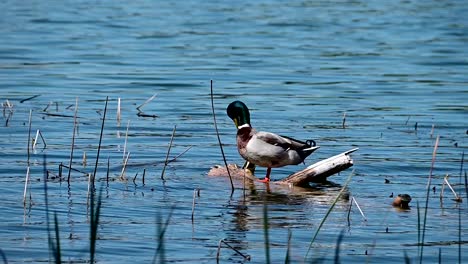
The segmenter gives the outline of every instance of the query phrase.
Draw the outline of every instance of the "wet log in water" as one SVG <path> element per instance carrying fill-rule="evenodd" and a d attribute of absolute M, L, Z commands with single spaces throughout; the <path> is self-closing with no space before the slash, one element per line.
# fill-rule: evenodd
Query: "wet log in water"
<path fill-rule="evenodd" d="M 294 173 L 283 179 L 277 181 L 273 181 L 270 183 L 300 186 L 306 186 L 311 182 L 313 183 L 325 181 L 328 177 L 344 170 L 354 165 L 350 154 L 358 150 L 358 147 L 350 150 L 331 157 L 313 164 L 302 170 Z M 229 172 L 233 178 L 242 179 L 245 177 L 250 180 L 255 180 L 257 179 L 249 169 L 245 170 L 235 164 L 228 164 Z M 208 176 L 229 176 L 225 166 L 215 166 L 209 171 Z"/>

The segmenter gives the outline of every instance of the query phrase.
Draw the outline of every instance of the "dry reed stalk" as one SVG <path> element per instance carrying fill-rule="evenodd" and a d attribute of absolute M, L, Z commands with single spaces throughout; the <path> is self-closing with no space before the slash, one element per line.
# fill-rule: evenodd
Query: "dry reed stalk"
<path fill-rule="evenodd" d="M 352 198 L 352 203 L 353 201 L 356 205 L 359 211 L 364 219 L 364 221 L 367 221 L 367 219 L 360 207 L 357 201 L 353 196 Z"/>
<path fill-rule="evenodd" d="M 221 247 L 222 244 L 226 245 L 227 247 L 235 252 L 244 258 L 244 260 L 250 261 L 252 256 L 244 254 L 235 248 L 230 245 L 223 239 L 222 238 L 219 242 L 218 247 L 216 258 L 216 263 L 219 263 L 219 259 L 220 255 Z"/>
<path fill-rule="evenodd" d="M 26 197 L 29 184 L 30 180 L 30 168 L 31 167 L 27 166 L 27 170 L 26 175 L 24 191 L 23 200 L 23 205 L 26 206 Z"/>
<path fill-rule="evenodd" d="M 142 113 L 141 108 L 156 98 L 157 94 L 156 93 L 148 99 L 142 104 L 136 108 L 139 112 L 140 113 Z"/>
<path fill-rule="evenodd" d="M 82 161 L 83 167 L 86 167 L 87 165 L 87 158 L 86 151 L 83 151 L 83 156 Z"/>
<path fill-rule="evenodd" d="M 193 146 L 191 144 L 189 147 L 179 154 L 170 160 L 168 160 L 168 164 L 175 161 L 180 157 L 190 150 Z"/>
<path fill-rule="evenodd" d="M 28 134 L 27 151 L 27 161 L 28 167 L 30 164 L 30 154 L 31 134 L 32 118 L 32 110 L 30 110 L 29 117 L 29 126 Z"/>
<path fill-rule="evenodd" d="M 345 124 L 346 120 L 346 112 L 343 113 L 342 128 L 345 129 L 346 128 Z"/>
<path fill-rule="evenodd" d="M 30 110 L 29 117 L 29 129 L 28 133 L 27 150 L 27 169 L 25 183 L 23 199 L 23 203 L 25 207 L 26 204 L 26 197 L 29 184 L 30 180 L 30 153 L 31 135 L 32 117 L 32 110 Z"/>
<path fill-rule="evenodd" d="M 142 180 L 142 184 L 145 185 L 145 179 L 146 171 L 146 167 L 143 171 Z"/>
<path fill-rule="evenodd" d="M 128 136 L 130 121 L 129 119 L 127 123 L 126 133 L 124 145 L 123 156 L 123 161 L 121 162 L 125 163 L 127 148 Z"/>
<path fill-rule="evenodd" d="M 454 195 L 455 196 L 454 201 L 458 202 L 462 202 L 462 198 L 458 195 L 451 185 L 448 180 L 449 175 L 447 174 L 444 178 L 444 180 L 443 187 L 445 183 L 446 184 L 452 192 Z M 442 196 L 442 193 L 441 194 Z"/>
<path fill-rule="evenodd" d="M 233 194 L 235 189 L 231 175 L 225 156 L 218 130 L 217 125 L 215 110 L 214 106 L 213 89 L 213 82 L 211 79 L 210 84 L 210 93 L 211 103 L 213 118 L 214 125 L 218 141 L 221 152 L 226 169 L 230 180 L 231 186 L 231 197 Z"/>
<path fill-rule="evenodd" d="M 41 95 L 36 95 L 32 96 L 28 98 L 20 100 L 20 103 L 23 103 L 27 101 L 31 100 L 40 96 Z"/>
<path fill-rule="evenodd" d="M 109 181 L 110 167 L 110 159 L 108 156 L 107 161 L 107 165 L 106 178 L 106 182 L 108 185 Z"/>
<path fill-rule="evenodd" d="M 138 171 L 133 178 L 133 181 L 132 181 L 135 186 L 138 185 L 136 183 L 136 179 L 138 175 Z"/>
<path fill-rule="evenodd" d="M 70 187 L 71 170 L 72 168 L 73 157 L 75 141 L 77 126 L 77 120 L 78 102 L 78 96 L 75 101 L 74 118 L 74 122 L 72 135 L 72 139 L 70 155 L 69 162 L 69 169 L 68 171 L 67 182 Z"/>
<path fill-rule="evenodd" d="M 42 141 L 43 145 L 43 149 L 45 149 L 47 146 L 45 139 L 42 134 L 40 130 L 38 129 L 36 132 L 36 136 L 33 142 L 33 144 L 32 148 L 35 149 L 38 141 L 39 136 L 40 137 Z"/>
<path fill-rule="evenodd" d="M 176 125 L 175 125 L 172 133 L 170 141 L 166 155 L 166 157 L 165 161 L 161 175 L 161 180 L 165 181 L 164 177 L 165 171 L 168 164 L 168 159 L 172 145 L 173 140 L 176 130 Z"/>
<path fill-rule="evenodd" d="M 125 176 L 125 173 L 128 161 L 130 156 L 130 152 L 128 152 L 123 165 L 122 168 L 121 174 L 119 178 L 120 180 L 125 181 L 127 180 Z"/>
<path fill-rule="evenodd" d="M 116 116 L 117 120 L 117 123 L 120 124 L 121 118 L 121 99 L 119 96 L 117 106 L 117 112 Z"/>
<path fill-rule="evenodd" d="M 191 217 L 192 224 L 193 224 L 194 218 L 194 213 L 196 201 L 197 191 L 197 189 L 194 189 L 193 194 L 192 210 Z"/>

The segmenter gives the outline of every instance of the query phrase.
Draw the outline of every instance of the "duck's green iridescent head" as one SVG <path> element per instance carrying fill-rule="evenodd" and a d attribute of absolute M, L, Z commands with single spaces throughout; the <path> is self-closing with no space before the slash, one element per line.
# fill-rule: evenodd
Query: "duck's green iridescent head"
<path fill-rule="evenodd" d="M 228 107 L 227 108 L 227 114 L 234 122 L 237 128 L 245 124 L 251 125 L 250 124 L 250 115 L 248 107 L 242 102 L 240 101 L 235 101 L 231 103 L 230 103 Z"/>

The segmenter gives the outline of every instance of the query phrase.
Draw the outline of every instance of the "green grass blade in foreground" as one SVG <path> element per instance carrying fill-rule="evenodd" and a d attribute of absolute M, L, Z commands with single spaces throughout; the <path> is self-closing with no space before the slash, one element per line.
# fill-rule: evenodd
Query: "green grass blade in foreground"
<path fill-rule="evenodd" d="M 90 263 L 94 263 L 97 238 L 98 229 L 100 213 L 102 196 L 102 188 L 101 186 L 99 193 L 97 204 L 95 204 L 95 195 L 94 190 L 92 193 L 90 197 L 91 201 L 91 206 L 90 219 L 91 217 L 90 226 Z"/>
<path fill-rule="evenodd" d="M 266 197 L 264 201 L 263 214 L 263 220 L 264 236 L 265 242 L 264 240 L 265 248 L 265 252 L 266 262 L 267 264 L 271 263 L 270 258 L 269 238 L 269 232 L 268 213 L 268 208 L 266 202 Z"/>
<path fill-rule="evenodd" d="M 60 243 L 59 228 L 57 216 L 57 215 L 56 211 L 54 214 L 54 218 L 55 236 L 55 241 L 56 243 L 54 247 L 53 246 L 54 251 L 55 263 L 60 264 L 61 262 L 61 252 Z"/>
<path fill-rule="evenodd" d="M 318 234 L 326 220 L 329 215 L 341 196 L 351 180 L 354 173 L 354 170 L 353 170 L 348 178 L 342 188 L 338 194 L 330 207 L 322 220 L 319 225 L 311 241 L 305 257 L 306 260 L 308 256 L 314 242 Z"/>
<path fill-rule="evenodd" d="M 340 246 L 342 242 L 344 235 L 344 230 L 342 230 L 339 235 L 337 240 L 335 250 L 335 254 L 334 263 L 340 263 L 339 257 L 340 251 Z"/>
<path fill-rule="evenodd" d="M 164 224 L 162 223 L 162 219 L 160 214 L 159 213 L 156 215 L 157 233 L 158 246 L 157 246 L 156 250 L 152 263 L 166 263 L 165 254 L 165 244 L 164 239 L 166 231 L 173 214 L 174 206 L 170 209 L 170 211 Z M 157 262 L 158 256 L 159 258 L 159 262 Z"/>
<path fill-rule="evenodd" d="M 424 263 L 423 262 L 423 254 L 425 238 L 426 225 L 427 221 L 427 214 L 429 202 L 430 193 L 430 189 L 431 185 L 434 166 L 435 163 L 438 146 L 439 144 L 440 136 L 437 136 L 433 151 L 432 157 L 431 166 L 428 178 L 428 180 L 426 188 L 426 197 L 424 210 L 424 214 L 422 230 L 421 241 L 420 260 L 420 264 Z"/>

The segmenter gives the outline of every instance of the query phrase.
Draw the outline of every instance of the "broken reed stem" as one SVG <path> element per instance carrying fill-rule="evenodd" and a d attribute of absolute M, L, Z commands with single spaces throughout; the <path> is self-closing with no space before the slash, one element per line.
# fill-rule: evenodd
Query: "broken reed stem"
<path fill-rule="evenodd" d="M 142 104 L 136 108 L 139 112 L 143 112 L 141 110 L 141 108 L 150 102 L 155 98 L 156 98 L 157 94 L 156 93 L 148 99 Z"/>
<path fill-rule="evenodd" d="M 130 120 L 128 120 L 127 125 L 125 140 L 123 154 L 123 163 L 125 163 L 126 153 L 127 149 L 128 135 L 129 130 Z"/>
<path fill-rule="evenodd" d="M 72 166 L 74 149 L 76 133 L 77 121 L 78 102 L 78 97 L 77 97 L 75 102 L 74 117 L 74 122 L 73 126 L 72 139 L 70 155 L 69 164 L 69 169 L 68 171 L 67 182 L 70 187 L 70 182 Z"/>
<path fill-rule="evenodd" d="M 30 162 L 30 148 L 31 134 L 32 118 L 32 110 L 30 110 L 29 117 L 29 125 L 27 147 L 27 162 L 29 168 Z"/>
<path fill-rule="evenodd" d="M 164 177 L 165 171 L 168 164 L 168 159 L 172 145 L 173 140 L 176 130 L 176 124 L 173 129 L 173 130 L 169 144 L 168 149 L 166 155 L 166 157 L 162 172 L 161 173 L 161 180 L 165 181 Z"/>
<path fill-rule="evenodd" d="M 23 205 L 26 206 L 26 202 L 27 198 L 26 197 L 29 184 L 30 178 L 30 168 L 28 165 L 27 169 L 25 183 L 23 199 Z"/>
<path fill-rule="evenodd" d="M 108 155 L 107 162 L 107 166 L 106 179 L 107 185 L 109 181 L 110 167 L 110 159 Z"/>
<path fill-rule="evenodd" d="M 146 172 L 146 168 L 144 168 L 142 178 L 142 184 L 145 185 L 145 178 Z"/>
<path fill-rule="evenodd" d="M 440 138 L 440 136 L 437 136 L 433 151 L 431 164 L 426 190 L 426 197 L 424 214 L 422 230 L 421 241 L 420 260 L 420 264 L 422 264 L 424 244 L 425 235 L 427 219 L 428 203 L 429 205 L 430 188 L 432 179 L 432 175 L 434 167 L 436 156 Z"/>
<path fill-rule="evenodd" d="M 220 255 L 221 245 L 223 244 L 225 245 L 232 250 L 244 258 L 244 260 L 250 261 L 251 257 L 252 256 L 244 254 L 235 248 L 230 245 L 223 239 L 222 238 L 219 242 L 218 247 L 216 258 L 216 263 L 219 263 L 219 259 Z"/>
<path fill-rule="evenodd" d="M 119 96 L 117 106 L 117 112 L 116 116 L 118 124 L 120 124 L 121 118 L 121 99 Z"/>
<path fill-rule="evenodd" d="M 27 169 L 25 183 L 23 199 L 23 203 L 25 207 L 26 204 L 26 197 L 30 179 L 30 152 L 31 136 L 32 110 L 30 110 L 29 117 L 29 128 L 27 146 Z"/>
<path fill-rule="evenodd" d="M 211 80 L 210 84 L 210 90 L 211 104 L 215 129 L 219 145 L 223 159 L 226 169 L 227 170 L 231 185 L 231 195 L 233 194 L 235 189 L 230 171 L 227 163 L 222 145 L 221 138 L 220 140 L 219 132 L 217 126 L 216 116 L 215 112 L 213 94 L 213 80 Z"/>
<path fill-rule="evenodd" d="M 451 185 L 448 180 L 449 175 L 448 174 L 444 177 L 444 181 L 446 185 L 447 185 L 454 195 L 455 197 L 455 201 L 460 202 L 461 202 L 461 198 L 456 192 Z"/>
<path fill-rule="evenodd" d="M 345 129 L 346 128 L 345 124 L 346 120 L 346 112 L 343 113 L 342 128 Z"/>
<path fill-rule="evenodd" d="M 367 221 L 367 219 L 360 207 L 355 198 L 353 197 L 352 196 L 352 200 L 356 205 L 359 211 L 364 219 L 364 221 Z"/>
<path fill-rule="evenodd" d="M 138 175 L 138 172 L 137 172 L 134 177 L 132 183 L 133 181 L 133 183 L 136 187 L 137 183 L 136 185 L 136 179 Z"/>
<path fill-rule="evenodd" d="M 181 153 L 175 157 L 170 160 L 168 160 L 168 164 L 175 161 L 180 157 L 190 150 L 193 146 L 191 145 Z"/>
<path fill-rule="evenodd" d="M 196 201 L 197 192 L 197 188 L 195 188 L 193 192 L 193 196 L 192 209 L 191 220 L 193 225 L 194 217 L 194 213 Z"/>

